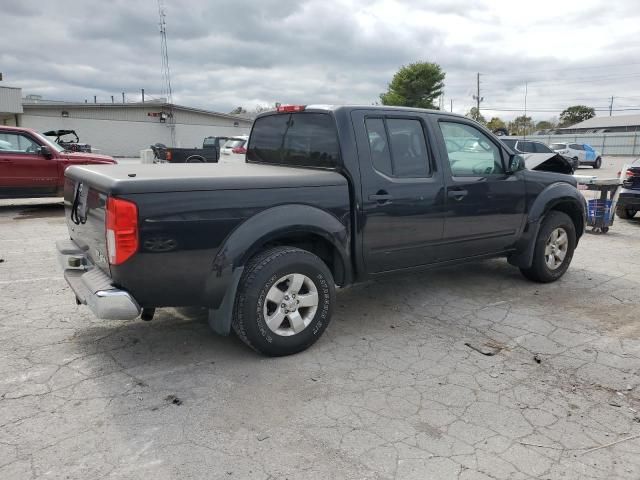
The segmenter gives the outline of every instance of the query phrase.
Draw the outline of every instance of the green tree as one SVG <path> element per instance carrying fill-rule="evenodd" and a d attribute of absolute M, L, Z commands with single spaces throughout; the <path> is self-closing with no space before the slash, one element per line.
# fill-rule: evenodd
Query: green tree
<path fill-rule="evenodd" d="M 589 119 L 595 116 L 595 111 L 592 107 L 588 107 L 583 105 L 577 105 L 566 108 L 561 114 L 559 118 L 561 127 L 567 127 L 575 124 Z"/>
<path fill-rule="evenodd" d="M 469 112 L 466 113 L 465 116 L 474 120 L 482 124 L 486 124 L 487 123 L 485 117 L 478 111 L 477 107 L 472 107 Z"/>
<path fill-rule="evenodd" d="M 247 110 L 240 106 L 238 107 L 237 107 L 230 112 L 228 113 L 233 114 L 237 114 L 235 115 L 243 114 L 247 113 Z"/>
<path fill-rule="evenodd" d="M 416 62 L 400 68 L 389 84 L 387 92 L 380 95 L 382 105 L 401 106 L 435 109 L 437 104 L 437 100 L 443 92 L 445 75 L 440 66 L 434 63 L 422 62 Z"/>
<path fill-rule="evenodd" d="M 524 115 L 516 117 L 513 121 L 509 123 L 509 130 L 512 134 L 517 135 L 529 135 L 534 132 L 535 128 L 532 118 Z"/>
<path fill-rule="evenodd" d="M 498 117 L 492 117 L 490 121 L 487 124 L 487 128 L 491 130 L 492 131 L 494 131 L 499 128 L 506 128 L 506 124 L 503 120 Z"/>
<path fill-rule="evenodd" d="M 555 128 L 555 124 L 553 122 L 544 120 L 542 121 L 537 122 L 535 126 L 536 130 L 546 130 L 550 129 Z"/>

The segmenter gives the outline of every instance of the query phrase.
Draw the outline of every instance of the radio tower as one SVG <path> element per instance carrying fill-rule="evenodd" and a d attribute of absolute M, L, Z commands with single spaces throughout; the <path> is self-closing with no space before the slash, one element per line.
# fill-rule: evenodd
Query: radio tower
<path fill-rule="evenodd" d="M 158 0 L 159 24 L 161 40 L 162 74 L 162 96 L 166 97 L 166 104 L 163 108 L 163 113 L 166 114 L 165 122 L 170 129 L 171 142 L 171 146 L 175 147 L 175 128 L 172 93 L 168 52 L 166 32 L 166 15 L 163 0 Z"/>

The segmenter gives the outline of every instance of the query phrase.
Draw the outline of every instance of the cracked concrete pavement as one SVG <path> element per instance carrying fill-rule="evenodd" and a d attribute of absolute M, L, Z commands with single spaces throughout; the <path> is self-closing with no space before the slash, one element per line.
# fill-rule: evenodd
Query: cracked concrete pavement
<path fill-rule="evenodd" d="M 274 360 L 256 355 L 234 337 L 222 338 L 209 332 L 204 313 L 197 309 L 163 309 L 152 322 L 97 321 L 85 306 L 76 306 L 55 262 L 54 241 L 67 234 L 60 205 L 0 206 L 0 425 L 0 479 L 197 479 L 533 479 L 640 479 L 640 316 L 637 297 L 640 290 L 640 220 L 618 220 L 607 235 L 585 235 L 568 273 L 560 282 L 549 285 L 531 284 L 503 260 L 390 278 L 340 291 L 334 319 L 322 339 L 306 353 Z M 488 357 L 477 350 L 498 353 Z"/>

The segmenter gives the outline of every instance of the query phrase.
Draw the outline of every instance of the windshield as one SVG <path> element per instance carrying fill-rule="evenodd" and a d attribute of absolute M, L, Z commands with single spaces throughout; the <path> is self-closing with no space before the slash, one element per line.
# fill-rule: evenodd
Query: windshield
<path fill-rule="evenodd" d="M 566 144 L 562 143 L 554 143 L 550 145 L 550 148 L 553 150 L 559 150 L 564 149 L 566 148 Z"/>
<path fill-rule="evenodd" d="M 517 140 L 503 139 L 501 139 L 503 143 L 507 145 L 509 147 L 515 150 L 517 148 L 515 148 Z"/>
<path fill-rule="evenodd" d="M 224 148 L 234 148 L 238 147 L 243 146 L 246 141 L 245 139 L 230 139 L 224 144 Z"/>
<path fill-rule="evenodd" d="M 34 132 L 38 139 L 39 140 L 46 145 L 58 152 L 64 152 L 65 148 L 50 140 L 45 136 L 37 132 Z"/>

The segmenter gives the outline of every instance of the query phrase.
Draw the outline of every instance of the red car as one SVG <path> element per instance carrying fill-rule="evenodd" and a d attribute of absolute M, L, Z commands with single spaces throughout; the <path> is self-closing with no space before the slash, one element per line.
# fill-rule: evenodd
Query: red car
<path fill-rule="evenodd" d="M 36 197 L 63 196 L 64 178 L 64 170 L 71 165 L 104 164 L 113 164 L 117 163 L 112 157 L 90 153 L 70 152 L 33 130 L 25 128 L 0 126 L 0 198 Z"/>

